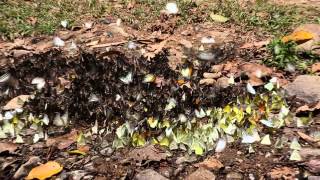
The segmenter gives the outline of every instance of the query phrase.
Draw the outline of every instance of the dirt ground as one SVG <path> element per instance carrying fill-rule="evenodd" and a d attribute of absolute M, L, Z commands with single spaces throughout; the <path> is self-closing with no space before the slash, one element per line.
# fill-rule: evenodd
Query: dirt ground
<path fill-rule="evenodd" d="M 291 85 L 299 75 L 318 76 L 320 69 L 314 63 L 303 70 L 293 70 L 264 65 L 265 60 L 272 57 L 268 45 L 276 37 L 258 28 L 247 28 L 239 24 L 204 22 L 178 26 L 179 15 L 162 14 L 156 22 L 147 24 L 142 30 L 128 25 L 113 17 L 109 17 L 104 21 L 93 20 L 91 25 L 57 30 L 54 36 L 33 36 L 16 38 L 12 41 L 0 41 L 0 103 L 1 107 L 0 126 L 0 179 L 100 179 L 181 179 L 198 180 L 221 179 L 320 179 L 319 156 L 319 135 L 320 129 L 319 106 L 317 90 L 304 92 L 314 97 L 297 98 L 300 94 L 289 96 L 285 93 L 286 85 Z M 51 161 L 56 162 L 64 168 L 42 167 L 36 172 L 31 173 L 36 167 Z M 305 3 L 317 6 L 317 1 L 286 1 L 285 3 Z M 268 119 L 276 119 L 273 123 L 283 120 L 279 126 L 267 124 Z M 259 137 L 247 133 L 248 143 L 245 134 L 249 131 L 257 132 Z M 217 138 L 208 135 L 211 130 L 217 132 Z M 212 145 L 208 142 L 210 138 L 215 139 Z M 306 40 L 316 40 L 315 36 Z M 191 136 L 191 141 L 183 139 Z M 320 60 L 318 55 L 313 59 Z"/>

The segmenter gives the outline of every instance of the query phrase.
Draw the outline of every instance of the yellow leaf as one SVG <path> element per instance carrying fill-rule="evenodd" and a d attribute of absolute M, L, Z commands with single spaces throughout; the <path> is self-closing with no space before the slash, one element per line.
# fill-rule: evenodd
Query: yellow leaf
<path fill-rule="evenodd" d="M 73 154 L 77 155 L 81 155 L 85 156 L 87 154 L 85 152 L 78 150 L 71 150 L 73 151 L 68 151 L 68 153 L 72 155 Z"/>
<path fill-rule="evenodd" d="M 43 164 L 32 169 L 26 178 L 26 180 L 37 179 L 42 180 L 46 180 L 44 179 L 49 178 L 54 175 L 57 174 L 62 171 L 63 167 L 58 163 L 54 161 L 50 161 L 45 164 Z"/>
<path fill-rule="evenodd" d="M 298 31 L 296 32 L 295 32 L 289 35 L 282 38 L 282 41 L 285 43 L 291 41 L 297 42 L 300 41 L 304 41 L 309 40 L 313 38 L 314 38 L 313 34 L 306 31 Z"/>

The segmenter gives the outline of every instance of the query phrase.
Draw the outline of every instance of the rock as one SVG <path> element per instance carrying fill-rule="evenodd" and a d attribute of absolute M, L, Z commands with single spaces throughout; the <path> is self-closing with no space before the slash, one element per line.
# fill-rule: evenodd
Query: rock
<path fill-rule="evenodd" d="M 211 172 L 210 171 L 203 168 L 200 168 L 194 172 L 188 176 L 187 176 L 186 180 L 215 180 L 215 178 L 216 176 Z"/>
<path fill-rule="evenodd" d="M 306 165 L 308 170 L 313 173 L 317 173 L 316 174 L 320 173 L 320 159 L 313 159 L 308 162 L 304 164 Z"/>
<path fill-rule="evenodd" d="M 315 103 L 319 101 L 320 101 L 320 76 L 303 75 L 299 75 L 292 83 L 290 83 L 284 87 L 285 90 L 288 96 L 294 96 L 300 100 L 305 102 L 308 103 Z"/>
<path fill-rule="evenodd" d="M 152 180 L 150 179 L 155 180 L 168 180 L 168 179 L 164 177 L 155 171 L 151 169 L 147 169 L 145 170 L 144 170 L 137 174 L 134 179 L 137 180 Z"/>
<path fill-rule="evenodd" d="M 13 179 L 20 179 L 28 174 L 32 168 L 36 167 L 41 160 L 39 157 L 35 156 L 31 157 L 30 158 L 25 164 L 24 164 L 20 166 L 20 167 L 15 173 L 13 177 Z"/>
<path fill-rule="evenodd" d="M 235 172 L 231 172 L 226 175 L 226 180 L 234 180 L 243 179 L 243 175 L 239 173 Z"/>
<path fill-rule="evenodd" d="M 221 77 L 222 73 L 221 75 L 221 72 L 213 73 L 209 73 L 205 72 L 204 74 L 203 72 L 203 77 L 209 79 L 215 79 Z"/>
<path fill-rule="evenodd" d="M 221 88 L 227 88 L 229 85 L 229 78 L 225 77 L 222 77 L 218 79 L 216 85 Z"/>

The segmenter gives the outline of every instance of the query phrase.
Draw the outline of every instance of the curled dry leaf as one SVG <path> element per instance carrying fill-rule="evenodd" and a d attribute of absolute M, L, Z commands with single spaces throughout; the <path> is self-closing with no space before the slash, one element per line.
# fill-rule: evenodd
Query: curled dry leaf
<path fill-rule="evenodd" d="M 207 159 L 202 162 L 195 164 L 196 167 L 200 167 L 205 168 L 209 170 L 218 170 L 222 168 L 223 167 L 225 166 L 217 159 L 213 157 L 211 157 Z"/>
<path fill-rule="evenodd" d="M 51 146 L 53 145 L 57 147 L 57 148 L 61 150 L 62 149 L 64 149 L 68 147 L 72 144 L 76 142 L 77 140 L 77 136 L 78 138 L 77 132 L 76 130 L 72 130 L 70 133 L 59 137 L 53 138 L 49 138 L 47 139 L 46 144 L 47 146 Z"/>
<path fill-rule="evenodd" d="M 167 155 L 166 153 L 158 149 L 153 145 L 149 145 L 142 148 L 137 148 L 133 150 L 128 154 L 128 158 L 131 159 L 135 160 L 140 162 L 144 160 L 159 161 L 165 159 L 166 159 Z"/>
<path fill-rule="evenodd" d="M 63 167 L 58 163 L 54 161 L 50 161 L 45 164 L 43 164 L 32 169 L 26 178 L 26 180 L 36 179 L 43 180 L 44 180 L 51 177 L 56 174 L 60 173 L 62 171 Z"/>
<path fill-rule="evenodd" d="M 320 109 L 320 102 L 318 102 L 315 106 L 311 107 L 308 105 L 304 105 L 300 107 L 296 110 L 296 113 L 306 112 L 310 111 L 309 112 L 313 111 L 318 110 Z"/>
<path fill-rule="evenodd" d="M 299 173 L 299 170 L 297 168 L 283 167 L 278 167 L 280 168 L 276 168 L 272 169 L 270 173 L 267 174 L 269 175 L 271 179 L 295 179 L 296 175 L 300 174 Z"/>
<path fill-rule="evenodd" d="M 20 95 L 10 100 L 3 108 L 3 110 L 13 110 L 18 108 L 22 108 L 24 104 L 30 97 L 30 95 Z"/>

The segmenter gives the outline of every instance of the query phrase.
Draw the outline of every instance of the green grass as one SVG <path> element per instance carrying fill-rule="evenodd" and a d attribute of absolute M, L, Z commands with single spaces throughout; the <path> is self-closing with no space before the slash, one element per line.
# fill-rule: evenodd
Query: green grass
<path fill-rule="evenodd" d="M 283 69 L 287 68 L 288 63 L 289 64 L 293 66 L 298 70 L 301 71 L 306 71 L 308 67 L 312 65 L 313 63 L 318 62 L 320 61 L 320 57 L 317 55 L 313 54 L 310 52 L 302 52 L 296 49 L 297 44 L 294 42 L 289 42 L 285 43 L 283 42 L 279 39 L 275 39 L 268 45 L 268 49 L 271 55 L 271 57 L 266 58 L 264 61 L 265 64 L 271 66 L 277 67 L 279 69 Z"/>
<path fill-rule="evenodd" d="M 81 22 L 88 18 L 100 17 L 106 15 L 110 15 L 121 18 L 124 22 L 130 25 L 136 25 L 140 28 L 144 28 L 146 24 L 156 22 L 160 17 L 160 11 L 164 9 L 167 0 L 137 0 L 134 8 L 130 9 L 126 8 L 130 0 L 124 0 L 113 3 L 101 0 L 81 0 L 77 1 L 69 0 L 47 0 L 35 1 L 7 0 L 7 2 L 0 2 L 0 33 L 3 38 L 12 39 L 21 36 L 26 36 L 44 34 L 53 34 L 59 26 L 62 20 L 67 20 L 72 24 L 76 24 Z M 242 6 L 235 0 L 204 0 L 200 1 L 184 0 L 177 0 L 180 11 L 177 21 L 177 25 L 189 24 L 210 21 L 210 14 L 213 13 L 225 16 L 230 19 L 229 23 L 241 25 L 249 29 L 254 29 L 278 36 L 291 31 L 292 26 L 308 22 L 319 22 L 320 11 L 315 9 L 308 9 L 300 7 L 275 5 L 261 1 L 252 5 Z M 32 18 L 37 20 L 35 24 L 29 23 Z M 121 7 L 115 7 L 115 5 L 121 5 Z"/>
<path fill-rule="evenodd" d="M 87 1 L 85 0 L 76 1 L 70 0 L 65 0 L 59 1 L 55 0 L 27 1 L 20 1 L 7 0 L 9 1 L 0 3 L 0 33 L 3 38 L 7 38 L 12 39 L 19 36 L 27 36 L 41 34 L 53 34 L 60 24 L 61 20 L 68 20 L 70 24 L 78 22 L 82 17 L 94 17 L 99 16 L 105 12 L 105 7 L 99 4 L 94 0 Z M 37 21 L 34 24 L 29 21 L 34 18 Z"/>

